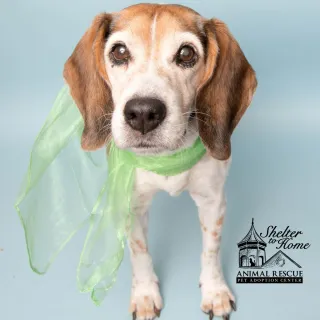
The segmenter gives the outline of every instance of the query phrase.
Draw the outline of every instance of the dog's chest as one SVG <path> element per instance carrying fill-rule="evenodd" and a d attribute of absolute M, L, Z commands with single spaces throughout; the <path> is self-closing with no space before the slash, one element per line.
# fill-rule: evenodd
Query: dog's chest
<path fill-rule="evenodd" d="M 166 191 L 167 192 L 172 196 L 178 196 L 183 190 L 187 188 L 188 183 L 189 171 L 188 171 L 181 174 L 174 176 L 165 177 L 161 177 L 162 179 L 158 181 L 158 187 L 162 190 Z"/>
<path fill-rule="evenodd" d="M 224 161 L 217 160 L 206 154 L 200 161 L 189 170 L 177 175 L 167 177 L 155 174 L 155 173 L 143 170 L 138 168 L 136 174 L 136 179 L 135 190 L 140 195 L 153 193 L 158 190 L 162 190 L 167 192 L 172 196 L 178 196 L 183 191 L 187 189 L 189 191 L 205 193 L 215 189 L 220 186 L 223 185 L 226 177 L 231 159 Z"/>
<path fill-rule="evenodd" d="M 138 189 L 143 192 L 143 188 L 146 191 L 151 189 L 162 190 L 168 192 L 172 196 L 178 196 L 181 192 L 187 188 L 189 180 L 189 171 L 184 172 L 180 174 L 173 176 L 162 176 L 149 172 L 138 169 L 137 175 Z"/>

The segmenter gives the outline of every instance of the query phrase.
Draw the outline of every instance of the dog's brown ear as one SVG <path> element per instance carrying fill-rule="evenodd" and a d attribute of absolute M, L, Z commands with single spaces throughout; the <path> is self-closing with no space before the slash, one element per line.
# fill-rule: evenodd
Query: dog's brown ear
<path fill-rule="evenodd" d="M 113 109 L 113 104 L 110 89 L 107 84 L 108 80 L 103 57 L 104 45 L 109 32 L 109 28 L 111 21 L 111 15 L 105 13 L 97 16 L 94 20 L 91 26 L 86 32 L 77 45 L 74 51 L 65 64 L 63 75 L 70 88 L 70 92 L 84 119 L 84 127 L 81 145 L 84 150 L 94 150 L 103 146 L 110 135 L 110 115 Z"/>
<path fill-rule="evenodd" d="M 229 158 L 231 153 L 231 134 L 249 105 L 251 101 L 257 85 L 255 73 L 243 53 L 237 42 L 230 33 L 226 25 L 222 22 L 216 19 L 206 21 L 205 27 L 208 41 L 207 42 L 208 54 L 207 54 L 205 78 L 198 94 L 197 103 L 197 116 L 199 120 L 199 133 L 203 142 L 210 152 L 213 157 L 220 160 L 225 160 Z"/>

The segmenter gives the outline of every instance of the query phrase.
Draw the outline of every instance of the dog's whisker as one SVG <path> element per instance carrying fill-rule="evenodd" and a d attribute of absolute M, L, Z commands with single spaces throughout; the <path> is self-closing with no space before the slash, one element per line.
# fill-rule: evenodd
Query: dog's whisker
<path fill-rule="evenodd" d="M 209 117 L 211 117 L 211 115 L 207 113 L 203 112 L 202 112 L 195 110 L 194 112 L 197 114 L 201 114 L 205 115 Z"/>
<path fill-rule="evenodd" d="M 193 117 L 198 121 L 200 121 L 204 124 L 208 126 L 210 125 L 205 121 L 201 119 L 197 118 L 199 117 Z"/>
<path fill-rule="evenodd" d="M 102 126 L 98 132 L 98 134 L 102 134 L 108 131 L 109 129 L 111 132 L 110 127 L 111 129 L 111 124 L 109 124 L 105 126 Z"/>
<path fill-rule="evenodd" d="M 112 113 L 106 113 L 104 114 L 97 119 L 98 120 L 102 119 L 100 118 L 105 118 L 110 117 L 111 118 L 112 117 Z"/>
<path fill-rule="evenodd" d="M 181 114 L 182 116 L 186 115 L 190 116 L 192 113 L 205 115 L 209 117 L 211 116 L 207 113 L 203 112 L 202 112 L 195 110 L 191 111 L 185 112 Z"/>

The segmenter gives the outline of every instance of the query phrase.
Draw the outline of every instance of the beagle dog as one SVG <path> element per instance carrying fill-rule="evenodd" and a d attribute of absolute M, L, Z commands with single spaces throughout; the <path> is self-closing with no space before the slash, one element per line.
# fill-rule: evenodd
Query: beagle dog
<path fill-rule="evenodd" d="M 127 8 L 117 13 L 103 13 L 97 16 L 78 44 L 65 65 L 64 76 L 73 98 L 81 112 L 85 124 L 81 143 L 83 150 L 95 150 L 105 146 L 111 137 L 119 148 L 128 149 L 140 155 L 168 154 L 192 145 L 199 135 L 207 150 L 205 156 L 191 169 L 175 176 L 165 177 L 137 168 L 134 192 L 139 201 L 133 209 L 136 216 L 128 241 L 130 249 L 133 273 L 130 309 L 134 319 L 145 320 L 159 316 L 163 305 L 159 289 L 159 282 L 154 270 L 151 256 L 148 252 L 147 237 L 148 208 L 155 193 L 163 189 L 173 196 L 187 189 L 197 206 L 203 237 L 202 266 L 200 281 L 202 296 L 201 308 L 212 319 L 214 315 L 229 319 L 230 312 L 235 308 L 235 298 L 225 282 L 220 265 L 219 252 L 223 222 L 226 210 L 224 186 L 230 162 L 231 149 L 230 142 L 231 135 L 250 103 L 257 85 L 255 73 L 238 44 L 222 21 L 215 19 L 206 19 L 190 8 L 178 5 L 138 4 Z"/>

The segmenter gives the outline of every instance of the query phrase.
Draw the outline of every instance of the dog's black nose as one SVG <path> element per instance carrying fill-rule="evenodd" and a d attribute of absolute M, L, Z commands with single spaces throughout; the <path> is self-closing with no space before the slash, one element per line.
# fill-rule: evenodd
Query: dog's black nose
<path fill-rule="evenodd" d="M 161 101 L 157 99 L 153 98 L 136 98 L 128 101 L 125 106 L 124 113 L 125 119 L 128 124 L 135 130 L 145 134 L 155 129 L 164 119 L 166 115 L 166 108 L 165 104 Z"/>

